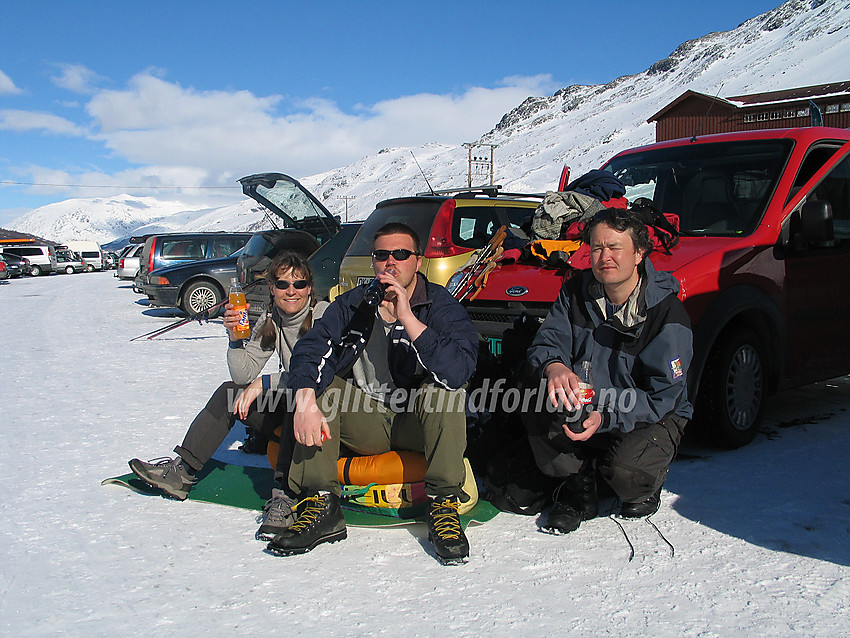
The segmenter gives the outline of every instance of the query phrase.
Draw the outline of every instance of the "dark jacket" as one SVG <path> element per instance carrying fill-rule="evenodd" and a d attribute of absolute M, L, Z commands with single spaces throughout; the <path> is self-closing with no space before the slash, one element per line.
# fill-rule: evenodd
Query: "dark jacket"
<path fill-rule="evenodd" d="M 692 407 L 687 397 L 687 371 L 692 358 L 692 335 L 689 318 L 677 294 L 680 286 L 672 274 L 656 271 L 647 258 L 640 264 L 641 284 L 620 312 L 606 320 L 604 291 L 590 270 L 581 273 L 566 282 L 528 351 L 530 364 L 541 374 L 548 364 L 558 360 L 574 371 L 582 361 L 592 361 L 592 380 L 595 392 L 594 404 L 597 408 L 608 390 L 607 399 L 602 407 L 603 423 L 600 432 L 615 430 L 628 432 L 642 425 L 658 422 L 670 413 L 689 419 L 692 415 Z M 633 389 L 634 397 L 628 397 L 621 391 Z"/>
<path fill-rule="evenodd" d="M 478 334 L 466 310 L 443 287 L 429 282 L 421 273 L 417 273 L 418 281 L 410 302 L 414 314 L 428 328 L 412 343 L 400 322 L 396 323 L 390 335 L 389 366 L 395 385 L 399 388 L 411 389 L 425 382 L 434 382 L 446 388 L 455 389 L 462 387 L 473 374 L 477 360 Z M 346 377 L 368 341 L 376 316 L 376 309 L 363 303 L 364 286 L 359 286 L 337 298 L 326 310 L 322 318 L 294 347 L 288 384 L 291 389 L 313 388 L 319 396 L 336 376 Z"/>

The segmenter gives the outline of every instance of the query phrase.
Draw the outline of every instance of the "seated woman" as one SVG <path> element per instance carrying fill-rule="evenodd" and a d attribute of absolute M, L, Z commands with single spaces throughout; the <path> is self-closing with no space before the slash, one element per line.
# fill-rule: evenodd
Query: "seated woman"
<path fill-rule="evenodd" d="M 309 263 L 295 252 L 283 252 L 273 259 L 266 274 L 273 301 L 266 316 L 257 322 L 252 338 L 244 341 L 235 337 L 233 331 L 239 322 L 239 315 L 230 304 L 225 306 L 224 323 L 230 338 L 227 361 L 232 381 L 222 383 L 190 425 L 182 443 L 174 449 L 178 457 L 157 459 L 147 462 L 134 458 L 129 463 L 130 468 L 140 479 L 178 500 L 185 500 L 195 481 L 194 475 L 203 468 L 228 434 L 237 417 L 250 427 L 269 437 L 277 426 L 283 425 L 275 476 L 278 485 L 265 505 L 262 524 L 255 536 L 261 540 L 268 540 L 288 527 L 295 518 L 291 510 L 296 500 L 288 492 L 287 480 L 294 444 L 291 417 L 286 411 L 290 402 L 285 395 L 287 372 L 293 347 L 298 339 L 308 331 L 328 306 L 327 302 L 315 303 L 312 298 L 313 271 Z M 275 350 L 280 358 L 279 375 L 258 376 Z"/>

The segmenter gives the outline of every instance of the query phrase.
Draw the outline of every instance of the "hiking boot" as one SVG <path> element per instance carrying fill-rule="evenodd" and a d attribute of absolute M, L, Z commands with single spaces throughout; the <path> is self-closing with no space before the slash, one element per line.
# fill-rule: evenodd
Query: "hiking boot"
<path fill-rule="evenodd" d="M 302 554 L 310 551 L 320 544 L 340 541 L 347 537 L 345 521 L 340 505 L 339 496 L 333 493 L 324 491 L 305 494 L 297 505 L 297 519 L 286 530 L 274 536 L 266 549 L 273 554 L 284 556 Z"/>
<path fill-rule="evenodd" d="M 660 506 L 661 498 L 661 487 L 657 491 L 642 501 L 631 503 L 625 502 L 621 504 L 619 515 L 622 518 L 644 518 L 652 515 L 657 512 Z"/>
<path fill-rule="evenodd" d="M 280 534 L 289 528 L 295 521 L 296 517 L 294 509 L 296 505 L 296 500 L 287 495 L 284 490 L 275 488 L 272 492 L 272 496 L 265 504 L 260 518 L 262 523 L 255 535 L 256 540 L 271 541 L 275 535 Z"/>
<path fill-rule="evenodd" d="M 455 496 L 433 498 L 427 519 L 428 529 L 428 539 L 432 543 L 441 563 L 445 565 L 455 565 L 467 562 L 469 554 L 469 545 L 461 524 L 458 512 L 460 505 L 460 499 Z"/>
<path fill-rule="evenodd" d="M 188 471 L 181 458 L 171 459 L 167 458 L 154 459 L 148 462 L 135 458 L 129 461 L 129 466 L 133 473 L 149 485 L 161 489 L 168 496 L 181 501 L 185 500 L 196 480 Z"/>
<path fill-rule="evenodd" d="M 589 460 L 584 462 L 578 473 L 567 477 L 555 491 L 554 499 L 555 503 L 550 511 L 545 528 L 556 533 L 566 533 L 576 530 L 583 520 L 589 520 L 598 516 L 598 499 L 595 468 L 593 462 Z"/>

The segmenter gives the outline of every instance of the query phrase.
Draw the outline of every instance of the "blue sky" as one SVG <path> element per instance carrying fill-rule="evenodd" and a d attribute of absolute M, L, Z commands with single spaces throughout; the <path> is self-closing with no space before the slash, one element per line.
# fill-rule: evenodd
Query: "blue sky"
<path fill-rule="evenodd" d="M 780 4 L 780 0 L 611 2 L 534 1 L 372 2 L 293 2 L 209 1 L 157 2 L 43 0 L 39 2 L 4 2 L 0 27 L 0 226 L 34 207 L 74 197 L 93 197 L 125 192 L 193 202 L 225 203 L 242 198 L 234 180 L 252 172 L 279 171 L 302 177 L 348 164 L 386 146 L 414 146 L 430 141 L 461 144 L 490 130 L 502 115 L 531 95 L 546 95 L 571 84 L 597 84 L 644 70 L 684 41 L 715 31 L 727 30 Z"/>

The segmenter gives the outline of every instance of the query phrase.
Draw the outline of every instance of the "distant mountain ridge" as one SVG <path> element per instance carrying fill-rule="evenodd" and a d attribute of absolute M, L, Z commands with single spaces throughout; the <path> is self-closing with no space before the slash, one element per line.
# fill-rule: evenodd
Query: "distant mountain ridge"
<path fill-rule="evenodd" d="M 850 79 L 836 75 L 850 73 L 850 0 L 790 0 L 777 8 L 744 22 L 734 30 L 713 33 L 682 43 L 669 55 L 638 74 L 621 76 L 603 85 L 571 85 L 545 97 L 530 97 L 506 114 L 478 142 L 495 145 L 495 181 L 513 192 L 539 192 L 555 188 L 563 164 L 571 165 L 573 177 L 597 167 L 619 150 L 654 142 L 655 128 L 645 120 L 688 89 L 724 96 L 791 88 Z M 269 227 L 258 204 L 253 199 L 217 209 L 204 209 L 178 202 L 165 202 L 148 197 L 123 196 L 69 200 L 35 209 L 14 221 L 11 228 L 59 240 L 92 238 L 104 242 L 134 233 L 182 230 L 255 230 Z M 432 143 L 415 148 L 387 148 L 347 166 L 299 180 L 333 212 L 344 216 L 342 199 L 345 195 L 350 219 L 365 219 L 379 200 L 429 190 L 423 172 L 433 189 L 467 186 L 468 152 L 461 146 Z M 285 165 L 266 169 L 287 171 Z"/>

